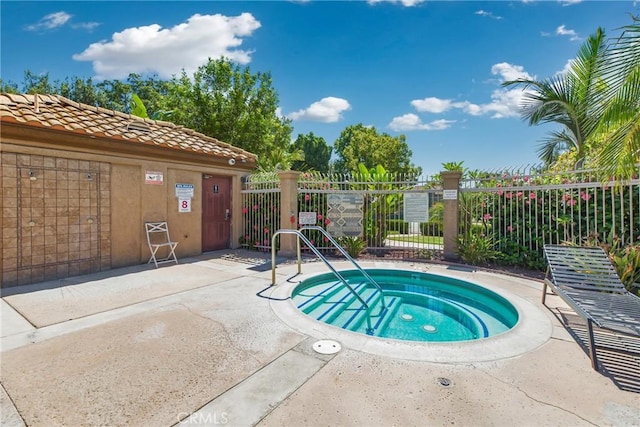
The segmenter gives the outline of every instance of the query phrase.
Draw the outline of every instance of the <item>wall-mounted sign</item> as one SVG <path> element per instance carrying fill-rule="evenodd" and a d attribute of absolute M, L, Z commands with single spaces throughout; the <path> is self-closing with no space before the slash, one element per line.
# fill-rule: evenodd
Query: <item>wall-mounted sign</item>
<path fill-rule="evenodd" d="M 192 198 L 194 195 L 194 185 L 192 184 L 181 184 L 177 183 L 176 185 L 175 183 L 175 193 L 176 197 L 181 198 Z"/>
<path fill-rule="evenodd" d="M 458 190 L 452 189 L 454 190 L 443 190 L 443 200 L 457 200 L 458 196 Z"/>
<path fill-rule="evenodd" d="M 145 184 L 158 185 L 162 185 L 163 183 L 163 172 L 155 171 L 145 171 Z"/>
<path fill-rule="evenodd" d="M 301 225 L 315 225 L 317 220 L 317 213 L 315 212 L 299 212 L 298 217 L 298 223 Z"/>
<path fill-rule="evenodd" d="M 356 237 L 362 236 L 363 232 L 363 213 L 364 197 L 360 194 L 329 194 L 327 198 L 328 208 L 327 214 L 328 224 L 326 224 L 327 231 L 335 237 L 349 236 Z"/>
<path fill-rule="evenodd" d="M 191 198 L 180 198 L 179 201 L 178 206 L 178 210 L 180 213 L 187 212 L 191 212 Z"/>
<path fill-rule="evenodd" d="M 429 198 L 429 194 L 425 192 L 423 193 L 404 193 L 403 218 L 405 222 L 413 223 L 428 222 Z"/>

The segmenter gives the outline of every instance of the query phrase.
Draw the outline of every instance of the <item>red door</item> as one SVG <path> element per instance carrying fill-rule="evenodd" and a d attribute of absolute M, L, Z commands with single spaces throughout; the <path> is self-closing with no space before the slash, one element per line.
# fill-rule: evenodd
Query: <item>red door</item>
<path fill-rule="evenodd" d="M 202 230 L 202 250 L 203 252 L 230 248 L 231 226 L 231 178 L 221 176 L 203 175 Z"/>

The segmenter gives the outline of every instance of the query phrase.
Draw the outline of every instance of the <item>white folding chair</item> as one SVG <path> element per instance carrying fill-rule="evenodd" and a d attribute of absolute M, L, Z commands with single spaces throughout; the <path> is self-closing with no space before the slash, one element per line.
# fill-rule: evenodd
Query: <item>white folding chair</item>
<path fill-rule="evenodd" d="M 147 240 L 151 254 L 151 256 L 148 262 L 149 263 L 153 262 L 157 268 L 158 264 L 171 262 L 179 263 L 175 254 L 175 249 L 178 243 L 170 240 L 168 225 L 166 221 L 161 222 L 146 222 L 145 224 Z M 158 251 L 162 248 L 166 248 L 167 255 L 163 258 L 158 259 Z"/>

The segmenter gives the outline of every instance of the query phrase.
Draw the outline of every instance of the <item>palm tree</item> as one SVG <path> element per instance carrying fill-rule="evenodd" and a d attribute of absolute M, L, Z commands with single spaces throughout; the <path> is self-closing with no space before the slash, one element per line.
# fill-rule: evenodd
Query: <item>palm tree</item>
<path fill-rule="evenodd" d="M 299 161 L 304 161 L 305 158 L 304 151 L 300 149 L 294 149 L 290 151 L 286 148 L 277 146 L 279 147 L 273 147 L 267 154 L 267 155 L 260 159 L 259 166 L 260 171 L 266 172 L 290 170 L 293 163 Z"/>
<path fill-rule="evenodd" d="M 598 166 L 603 170 L 603 178 L 614 176 L 625 179 L 638 174 L 638 164 L 640 156 L 640 20 L 637 16 L 632 16 L 633 24 L 624 27 L 621 36 L 613 41 L 607 50 L 607 55 L 602 59 L 601 74 L 603 90 L 598 91 L 595 101 L 593 114 L 599 118 L 595 132 L 599 139 L 605 141 L 601 150 L 597 152 L 596 159 Z"/>
<path fill-rule="evenodd" d="M 588 38 L 581 47 L 576 58 L 570 62 L 567 72 L 541 81 L 522 79 L 504 82 L 502 86 L 522 86 L 526 91 L 523 97 L 521 114 L 523 119 L 528 120 L 530 125 L 536 125 L 544 123 L 556 123 L 561 125 L 560 130 L 554 130 L 540 145 L 538 152 L 541 159 L 548 165 L 552 164 L 561 152 L 575 149 L 577 161 L 575 167 L 579 168 L 583 166 L 590 138 L 596 128 L 591 111 L 598 92 L 599 69 L 605 50 L 605 34 L 603 28 L 598 28 L 595 33 Z"/>

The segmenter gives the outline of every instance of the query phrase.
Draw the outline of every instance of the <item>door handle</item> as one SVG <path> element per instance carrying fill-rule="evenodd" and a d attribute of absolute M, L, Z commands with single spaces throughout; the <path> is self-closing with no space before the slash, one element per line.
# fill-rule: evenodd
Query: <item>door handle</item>
<path fill-rule="evenodd" d="M 226 209 L 225 214 L 225 220 L 229 220 L 231 215 L 230 214 L 230 209 Z"/>

